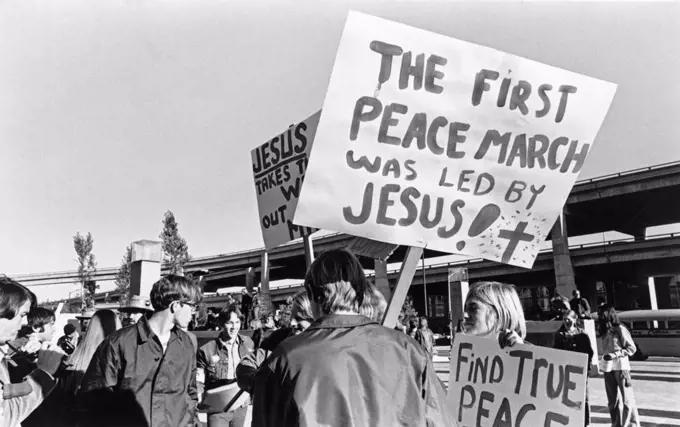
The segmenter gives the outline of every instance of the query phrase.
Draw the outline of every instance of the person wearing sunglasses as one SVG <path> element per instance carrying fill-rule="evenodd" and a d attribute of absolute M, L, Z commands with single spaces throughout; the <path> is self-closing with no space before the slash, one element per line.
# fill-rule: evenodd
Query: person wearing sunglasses
<path fill-rule="evenodd" d="M 154 313 L 147 317 L 143 317 L 133 326 L 115 331 L 104 340 L 95 353 L 82 381 L 79 395 L 90 410 L 92 419 L 90 425 L 118 427 L 122 426 L 175 427 L 193 426 L 197 423 L 196 348 L 195 340 L 185 331 L 202 297 L 200 286 L 183 276 L 169 275 L 154 283 L 150 295 Z"/>

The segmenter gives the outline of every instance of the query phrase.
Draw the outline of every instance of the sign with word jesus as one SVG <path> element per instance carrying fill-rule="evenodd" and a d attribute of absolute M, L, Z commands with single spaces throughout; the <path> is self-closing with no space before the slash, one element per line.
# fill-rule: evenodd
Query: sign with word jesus
<path fill-rule="evenodd" d="M 585 401 L 588 355 L 522 344 L 503 349 L 499 348 L 498 340 L 458 334 L 451 352 L 451 363 L 448 396 L 448 402 L 461 427 L 490 427 L 505 426 L 512 427 L 564 426 L 583 427 L 585 418 Z"/>
<path fill-rule="evenodd" d="M 540 246 L 555 222 L 584 163 L 615 94 L 617 85 L 492 49 L 360 13 L 350 12 L 336 57 L 294 223 L 352 234 L 381 241 L 479 257 L 527 268 L 532 266 Z"/>
<path fill-rule="evenodd" d="M 300 123 L 290 126 L 286 131 L 255 149 L 251 151 L 252 164 L 256 190 L 260 223 L 266 248 L 271 249 L 289 241 L 308 235 L 316 231 L 315 229 L 293 225 L 293 219 L 308 162 L 308 158 L 318 125 L 320 115 L 320 111 Z"/>

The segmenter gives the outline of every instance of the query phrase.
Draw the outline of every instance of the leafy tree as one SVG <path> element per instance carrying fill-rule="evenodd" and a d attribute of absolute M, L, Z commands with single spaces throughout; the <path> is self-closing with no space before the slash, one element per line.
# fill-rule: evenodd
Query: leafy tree
<path fill-rule="evenodd" d="M 183 270 L 184 266 L 191 258 L 188 252 L 188 246 L 184 238 L 181 237 L 178 230 L 178 224 L 173 213 L 169 210 L 164 214 L 163 225 L 163 230 L 159 237 L 162 239 L 162 249 L 164 253 L 164 262 L 169 264 L 171 274 L 183 274 Z"/>
<path fill-rule="evenodd" d="M 132 248 L 129 244 L 126 248 L 126 252 L 121 261 L 121 265 L 116 276 L 115 283 L 117 290 L 121 293 L 120 302 L 123 304 L 127 303 L 130 297 L 131 264 L 132 262 Z"/>
<path fill-rule="evenodd" d="M 82 308 L 94 308 L 94 296 L 99 286 L 93 278 L 96 271 L 96 263 L 94 254 L 92 253 L 93 247 L 93 239 L 90 232 L 84 237 L 78 232 L 73 238 L 74 248 L 78 258 L 78 274 L 79 282 L 84 289 L 84 293 L 81 305 Z"/>
<path fill-rule="evenodd" d="M 413 300 L 411 296 L 407 296 L 401 309 L 400 313 L 403 317 L 403 324 L 408 327 L 412 320 L 418 320 L 418 313 L 415 309 L 413 305 Z"/>

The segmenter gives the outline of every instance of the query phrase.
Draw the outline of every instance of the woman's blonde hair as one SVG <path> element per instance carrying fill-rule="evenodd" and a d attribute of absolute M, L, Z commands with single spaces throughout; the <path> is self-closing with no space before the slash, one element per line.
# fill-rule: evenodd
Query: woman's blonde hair
<path fill-rule="evenodd" d="M 122 327 L 120 319 L 114 311 L 106 309 L 96 311 L 91 319 L 86 332 L 81 343 L 76 348 L 67 361 L 74 373 L 73 377 L 68 379 L 65 386 L 68 390 L 75 393 L 80 388 L 80 384 L 96 350 L 101 343 L 112 333 Z"/>
<path fill-rule="evenodd" d="M 381 291 L 369 281 L 367 286 L 362 305 L 359 308 L 359 314 L 363 315 L 374 321 L 381 322 L 387 307 L 387 303 Z"/>
<path fill-rule="evenodd" d="M 293 298 L 292 306 L 291 311 L 291 318 L 296 317 L 300 319 L 300 320 L 313 321 L 314 317 L 309 296 L 307 290 L 302 290 L 297 293 Z"/>
<path fill-rule="evenodd" d="M 515 331 L 518 335 L 524 339 L 526 335 L 526 324 L 522 306 L 518 295 L 514 285 L 491 281 L 484 281 L 473 284 L 470 288 L 465 301 L 466 307 L 470 300 L 475 299 L 489 306 L 495 317 L 495 324 L 488 326 L 497 333 L 507 329 Z"/>

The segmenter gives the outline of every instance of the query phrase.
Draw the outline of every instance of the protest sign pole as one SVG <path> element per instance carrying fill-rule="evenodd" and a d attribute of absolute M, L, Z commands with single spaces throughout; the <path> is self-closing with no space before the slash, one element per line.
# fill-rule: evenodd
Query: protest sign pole
<path fill-rule="evenodd" d="M 382 322 L 383 326 L 390 328 L 394 328 L 396 324 L 397 318 L 405 300 L 407 293 L 416 271 L 418 263 L 425 248 L 410 246 L 407 251 L 400 270 L 398 281 L 393 293 Z"/>
<path fill-rule="evenodd" d="M 303 241 L 305 253 L 306 267 L 308 271 L 314 259 L 313 241 L 312 240 L 310 231 L 305 231 L 303 235 Z"/>
<path fill-rule="evenodd" d="M 271 306 L 270 296 L 269 279 L 269 272 L 268 252 L 265 250 L 262 255 L 261 262 L 261 275 L 260 280 L 261 284 L 260 293 L 260 303 L 263 307 L 265 312 L 269 313 Z"/>
<path fill-rule="evenodd" d="M 425 263 L 424 250 L 421 255 L 422 267 L 423 291 L 424 293 L 424 311 L 425 317 L 428 317 L 428 304 L 427 287 L 426 276 L 425 267 Z"/>

